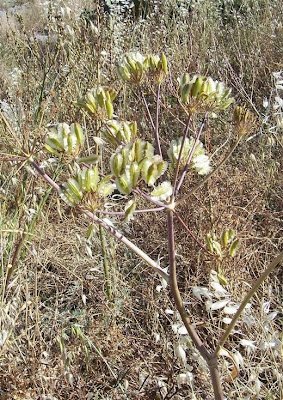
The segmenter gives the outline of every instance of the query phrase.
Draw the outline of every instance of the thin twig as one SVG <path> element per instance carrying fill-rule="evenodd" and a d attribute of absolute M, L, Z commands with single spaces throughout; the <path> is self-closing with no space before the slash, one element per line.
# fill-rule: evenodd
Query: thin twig
<path fill-rule="evenodd" d="M 211 256 L 214 256 L 214 254 L 208 251 L 202 244 L 194 234 L 193 234 L 185 223 L 179 215 L 175 212 L 174 214 L 186 230 L 188 233 L 196 242 L 203 250 Z"/>
<path fill-rule="evenodd" d="M 94 210 L 94 213 L 99 214 L 110 215 L 125 216 L 125 212 L 123 211 L 116 211 L 98 210 Z M 144 213 L 161 211 L 164 210 L 165 207 L 158 207 L 150 209 L 144 209 L 136 210 L 135 209 L 134 214 Z"/>
<path fill-rule="evenodd" d="M 178 176 L 179 172 L 180 164 L 181 159 L 184 145 L 185 141 L 186 138 L 189 130 L 189 126 L 191 121 L 191 114 L 190 114 L 187 120 L 182 139 L 181 147 L 179 152 L 176 166 L 175 170 L 173 188 L 173 193 L 175 193 L 176 189 Z"/>
<path fill-rule="evenodd" d="M 148 104 L 143 93 L 142 89 L 140 89 L 141 96 L 146 108 L 147 113 L 152 127 L 155 132 L 155 124 L 154 124 L 152 116 L 149 109 Z"/>
<path fill-rule="evenodd" d="M 155 130 L 154 128 L 155 135 L 155 141 L 157 153 L 161 158 L 163 158 L 160 144 L 159 133 L 159 117 L 160 99 L 160 94 L 161 84 L 159 83 L 157 91 L 156 108 Z"/>
<path fill-rule="evenodd" d="M 180 189 L 186 175 L 188 168 L 193 156 L 197 145 L 201 134 L 205 125 L 208 113 L 206 113 L 204 117 L 201 125 L 199 129 L 196 138 L 195 136 L 194 142 L 189 154 L 188 159 L 185 166 L 183 170 L 179 181 L 176 189 L 175 196 L 177 195 Z"/>

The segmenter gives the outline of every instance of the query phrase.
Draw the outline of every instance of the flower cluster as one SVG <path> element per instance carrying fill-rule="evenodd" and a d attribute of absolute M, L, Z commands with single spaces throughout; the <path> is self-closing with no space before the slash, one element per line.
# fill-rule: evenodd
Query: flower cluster
<path fill-rule="evenodd" d="M 226 109 L 234 100 L 230 97 L 231 93 L 231 89 L 227 88 L 223 82 L 215 81 L 210 77 L 206 77 L 198 75 L 195 75 L 191 78 L 189 74 L 185 73 L 178 80 L 180 87 L 180 94 L 182 102 L 186 105 L 191 112 L 212 111 L 217 111 Z"/>
<path fill-rule="evenodd" d="M 101 180 L 100 179 L 98 170 L 97 166 L 92 168 L 86 168 L 79 170 L 75 178 L 69 178 L 66 182 L 61 185 L 60 190 L 60 197 L 69 205 L 73 207 L 79 204 L 83 201 L 83 205 L 91 210 L 97 209 L 100 205 L 104 203 L 106 197 L 112 194 L 116 186 L 115 184 L 110 182 L 111 178 L 111 174 L 107 176 Z"/>
<path fill-rule="evenodd" d="M 106 89 L 100 86 L 93 89 L 88 90 L 85 96 L 76 102 L 74 103 L 78 106 L 84 109 L 97 117 L 102 120 L 107 119 L 111 119 L 113 115 L 113 101 L 117 95 L 114 91 Z"/>
<path fill-rule="evenodd" d="M 145 56 L 138 52 L 132 52 L 124 55 L 121 62 L 119 63 L 117 68 L 119 77 L 124 81 L 139 84 L 147 73 L 150 76 L 157 80 L 157 82 L 161 82 L 167 73 L 167 60 L 164 54 L 161 55 L 161 57 L 157 55 L 149 55 Z"/>
<path fill-rule="evenodd" d="M 130 194 L 137 184 L 140 176 L 148 186 L 153 186 L 158 178 L 164 173 L 167 168 L 167 162 L 163 161 L 160 156 L 154 154 L 154 148 L 150 143 L 140 139 L 137 139 L 134 143 L 119 147 L 111 157 L 110 162 L 111 171 L 116 178 L 116 184 L 119 191 L 123 194 Z"/>
<path fill-rule="evenodd" d="M 65 123 L 60 123 L 56 126 L 51 128 L 48 133 L 46 140 L 45 149 L 54 155 L 58 156 L 63 153 L 76 156 L 82 148 L 84 143 L 84 134 L 81 127 L 78 123 L 74 123 L 70 126 Z"/>

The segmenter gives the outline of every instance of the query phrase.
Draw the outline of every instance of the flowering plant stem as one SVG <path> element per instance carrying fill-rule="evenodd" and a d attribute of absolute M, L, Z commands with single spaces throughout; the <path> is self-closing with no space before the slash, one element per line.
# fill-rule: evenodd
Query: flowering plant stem
<path fill-rule="evenodd" d="M 222 400 L 224 399 L 221 386 L 220 376 L 218 368 L 218 358 L 217 354 L 211 354 L 206 348 L 203 342 L 200 338 L 195 329 L 191 323 L 187 312 L 184 306 L 178 286 L 177 279 L 177 273 L 175 251 L 174 228 L 174 223 L 173 218 L 174 214 L 172 210 L 167 210 L 168 238 L 168 245 L 170 268 L 169 279 L 171 294 L 174 300 L 177 309 L 188 332 L 193 342 L 203 358 L 206 362 L 208 366 L 210 372 L 215 398 L 215 400 Z"/>

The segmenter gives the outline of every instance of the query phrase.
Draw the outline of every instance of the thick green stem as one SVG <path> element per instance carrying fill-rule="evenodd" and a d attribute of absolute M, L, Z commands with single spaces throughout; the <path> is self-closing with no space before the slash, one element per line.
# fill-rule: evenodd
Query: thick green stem
<path fill-rule="evenodd" d="M 217 356 L 233 329 L 238 320 L 247 304 L 263 282 L 277 265 L 282 262 L 283 256 L 283 252 L 281 252 L 269 265 L 267 268 L 261 275 L 257 280 L 245 297 L 230 324 L 229 324 L 220 340 L 214 353 L 215 356 Z"/>

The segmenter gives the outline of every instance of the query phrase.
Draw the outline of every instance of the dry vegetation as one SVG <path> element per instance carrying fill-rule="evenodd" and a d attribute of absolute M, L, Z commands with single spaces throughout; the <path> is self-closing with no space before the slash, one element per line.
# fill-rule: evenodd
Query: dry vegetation
<path fill-rule="evenodd" d="M 13 143 L 7 140 L 8 128 L 0 119 L 0 254 L 1 258 L 0 315 L 0 399 L 43 399 L 99 399 L 103 400 L 142 399 L 214 399 L 206 366 L 188 339 L 175 334 L 171 326 L 182 322 L 175 309 L 168 289 L 160 288 L 160 279 L 136 256 L 106 233 L 107 249 L 114 299 L 107 299 L 99 233 L 97 229 L 91 241 L 86 240 L 89 221 L 61 201 L 25 162 L 4 161 L 22 145 L 25 149 L 33 140 L 36 144 L 38 164 L 48 157 L 42 150 L 47 124 L 76 121 L 88 126 L 90 149 L 95 145 L 91 136 L 96 135 L 96 123 L 88 120 L 74 105 L 74 101 L 99 82 L 114 87 L 119 93 L 115 106 L 119 117 L 137 120 L 140 129 L 150 134 L 150 125 L 137 93 L 131 92 L 117 79 L 116 66 L 122 55 L 129 50 L 166 54 L 170 68 L 163 90 L 160 126 L 162 145 L 165 149 L 171 139 L 181 134 L 184 118 L 174 97 L 177 91 L 176 78 L 184 72 L 205 74 L 221 80 L 231 87 L 237 103 L 246 105 L 257 117 L 257 126 L 249 138 L 243 140 L 226 165 L 203 186 L 180 211 L 182 218 L 204 246 L 207 233 L 220 235 L 224 228 L 234 228 L 241 243 L 235 258 L 226 258 L 221 271 L 227 280 L 226 289 L 235 303 L 240 302 L 253 282 L 282 248 L 282 98 L 282 24 L 279 1 L 191 1 L 189 9 L 186 1 L 151 1 L 143 19 L 133 15 L 134 11 L 121 13 L 114 9 L 111 18 L 97 1 L 44 1 L 17 2 L 15 9 L 9 1 L 2 2 L 0 34 L 0 109 L 18 136 Z M 282 268 L 278 267 L 262 285 L 228 341 L 225 348 L 239 360 L 239 375 L 231 379 L 232 361 L 225 356 L 220 359 L 226 399 L 262 399 L 278 400 L 282 398 L 282 357 L 281 330 Z M 211 288 L 211 271 L 217 268 L 217 259 L 209 257 L 176 221 L 178 273 L 180 288 L 192 319 L 202 339 L 213 347 L 224 329 L 223 310 L 207 311 L 204 297 L 201 301 L 193 294 L 192 287 Z M 165 215 L 142 214 L 127 224 L 112 218 L 127 236 L 164 267 L 168 264 Z M 203 139 L 215 166 L 231 142 L 230 114 L 227 110 L 220 120 L 210 120 Z M 186 349 L 188 379 L 181 385 L 179 375 L 186 370 L 174 352 L 174 346 L 179 340 Z M 147 87 L 147 100 L 154 113 L 154 97 Z M 9 285 L 4 288 L 10 265 L 14 266 Z M 194 180 L 186 182 L 184 193 L 192 186 Z M 49 163 L 45 169 L 52 173 Z M 56 181 L 65 180 L 61 174 Z"/>

